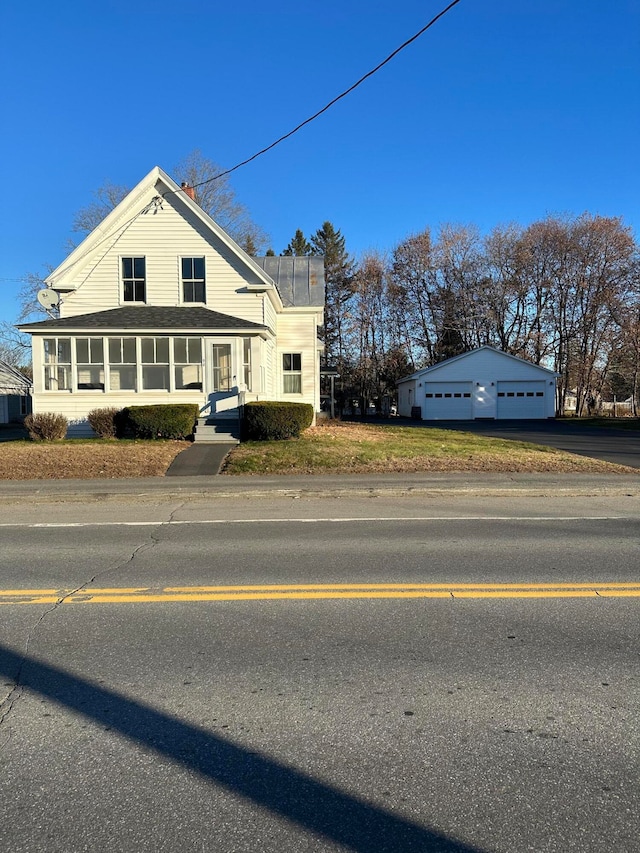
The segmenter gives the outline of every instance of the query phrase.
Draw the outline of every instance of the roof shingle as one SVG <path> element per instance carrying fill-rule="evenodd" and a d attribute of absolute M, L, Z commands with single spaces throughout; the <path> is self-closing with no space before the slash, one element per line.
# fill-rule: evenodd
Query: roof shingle
<path fill-rule="evenodd" d="M 97 330 L 124 329 L 133 331 L 140 330 L 163 330 L 175 332 L 189 330 L 223 331 L 245 329 L 264 330 L 266 326 L 217 312 L 203 307 L 124 306 L 119 308 L 62 318 L 52 319 L 23 325 L 19 328 L 28 331 L 66 329 Z"/>

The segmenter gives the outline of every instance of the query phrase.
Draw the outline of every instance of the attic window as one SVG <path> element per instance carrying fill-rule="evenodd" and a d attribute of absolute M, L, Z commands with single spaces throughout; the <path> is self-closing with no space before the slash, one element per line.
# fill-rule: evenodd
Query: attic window
<path fill-rule="evenodd" d="M 123 302 L 135 302 L 146 303 L 146 268 L 145 257 L 123 257 L 121 260 L 122 268 Z"/>

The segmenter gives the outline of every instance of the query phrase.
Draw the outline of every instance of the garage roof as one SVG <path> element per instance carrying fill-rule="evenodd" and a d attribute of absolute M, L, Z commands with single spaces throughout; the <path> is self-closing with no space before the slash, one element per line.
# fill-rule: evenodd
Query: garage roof
<path fill-rule="evenodd" d="M 399 380 L 396 384 L 398 384 L 418 378 L 461 360 L 474 356 L 484 351 L 489 351 L 508 359 L 525 364 L 530 367 L 538 370 L 552 377 L 558 377 L 560 374 L 525 359 L 520 358 L 509 353 L 499 350 L 494 347 L 487 345 L 466 352 L 425 368 L 423 368 Z"/>

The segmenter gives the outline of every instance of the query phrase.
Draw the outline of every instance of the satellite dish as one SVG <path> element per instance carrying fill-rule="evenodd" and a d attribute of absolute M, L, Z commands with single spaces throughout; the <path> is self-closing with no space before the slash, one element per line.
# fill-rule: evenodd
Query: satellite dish
<path fill-rule="evenodd" d="M 59 305 L 60 299 L 59 294 L 54 291 L 50 288 L 41 289 L 37 294 L 37 299 L 41 306 L 43 306 L 47 311 L 54 309 Z"/>

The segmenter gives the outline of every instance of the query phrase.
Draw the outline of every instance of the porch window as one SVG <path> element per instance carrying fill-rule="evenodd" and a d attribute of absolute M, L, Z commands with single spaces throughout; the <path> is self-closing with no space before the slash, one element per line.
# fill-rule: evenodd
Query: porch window
<path fill-rule="evenodd" d="M 71 390 L 71 338 L 51 338 L 44 340 L 44 389 L 50 391 Z"/>
<path fill-rule="evenodd" d="M 243 338 L 243 381 L 248 392 L 252 390 L 251 383 L 252 385 L 251 368 L 251 338 Z"/>
<path fill-rule="evenodd" d="M 202 343 L 200 338 L 176 337 L 174 341 L 174 364 L 175 386 L 176 390 L 202 390 Z"/>
<path fill-rule="evenodd" d="M 135 391 L 137 387 L 136 346 L 136 339 L 132 337 L 117 338 L 108 338 L 109 376 L 110 391 L 131 390 Z"/>
<path fill-rule="evenodd" d="M 143 390 L 169 390 L 170 371 L 169 366 L 169 337 L 149 338 L 141 338 L 142 384 Z"/>
<path fill-rule="evenodd" d="M 282 355 L 283 375 L 283 392 L 286 394 L 302 394 L 302 376 L 301 353 L 286 353 Z"/>
<path fill-rule="evenodd" d="M 188 303 L 203 303 L 206 301 L 205 284 L 205 257 L 187 257 L 181 259 L 182 284 L 183 292 L 183 302 Z"/>
<path fill-rule="evenodd" d="M 77 390 L 97 390 L 104 391 L 105 387 L 104 368 L 104 350 L 102 338 L 77 338 L 76 342 Z"/>
<path fill-rule="evenodd" d="M 146 266 L 145 257 L 125 257 L 121 258 L 122 270 L 123 294 L 123 301 L 128 302 L 146 302 Z"/>

